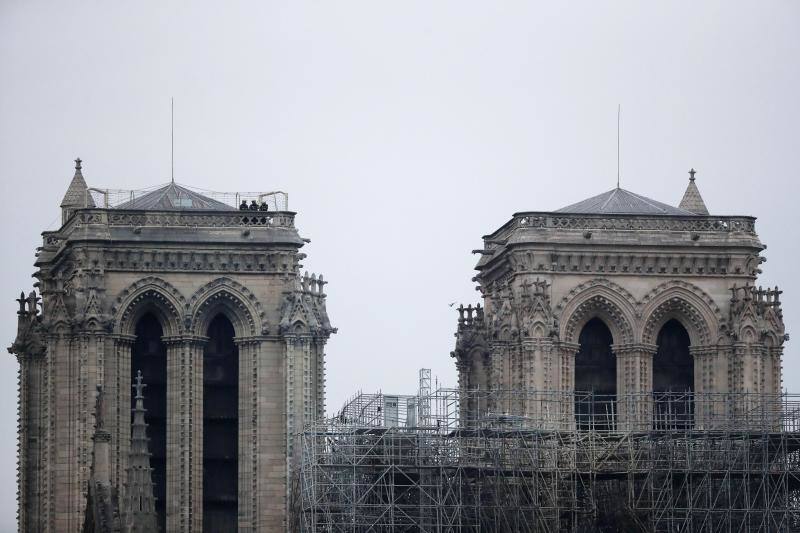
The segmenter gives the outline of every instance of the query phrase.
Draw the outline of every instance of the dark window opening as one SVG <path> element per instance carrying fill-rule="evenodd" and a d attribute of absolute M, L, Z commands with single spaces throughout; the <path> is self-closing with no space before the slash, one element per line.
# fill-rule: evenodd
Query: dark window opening
<path fill-rule="evenodd" d="M 213 319 L 208 329 L 209 340 L 204 352 L 203 390 L 203 532 L 237 531 L 238 495 L 238 349 L 234 341 L 234 330 L 230 321 L 222 314 Z"/>
<path fill-rule="evenodd" d="M 601 319 L 594 318 L 588 322 L 581 331 L 579 338 L 580 349 L 575 360 L 575 411 L 576 423 L 579 430 L 610 430 L 614 428 L 617 389 L 616 376 L 616 361 L 611 348 L 613 340 L 610 330 Z"/>
<path fill-rule="evenodd" d="M 688 332 L 678 320 L 670 319 L 661 329 L 657 338 L 658 349 L 653 361 L 654 425 L 655 429 L 676 430 L 688 429 L 693 426 L 694 405 L 693 401 L 694 379 L 694 370 L 693 359 L 690 353 L 690 340 Z"/>
<path fill-rule="evenodd" d="M 135 341 L 132 349 L 130 375 L 132 384 L 137 372 L 141 370 L 146 387 L 144 391 L 146 412 L 147 434 L 149 439 L 150 463 L 152 470 L 152 480 L 154 484 L 155 507 L 158 517 L 159 531 L 166 531 L 166 391 L 167 382 L 166 361 L 166 349 L 161 339 L 163 331 L 158 319 L 152 314 L 148 313 L 141 317 L 135 327 Z M 135 402 L 134 394 L 131 394 L 131 410 L 134 406 Z"/>

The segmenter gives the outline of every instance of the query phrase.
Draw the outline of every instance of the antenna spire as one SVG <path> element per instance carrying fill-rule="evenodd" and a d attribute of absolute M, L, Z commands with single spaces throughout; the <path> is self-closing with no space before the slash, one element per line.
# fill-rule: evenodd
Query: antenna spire
<path fill-rule="evenodd" d="M 620 189 L 620 122 L 621 106 L 622 105 L 618 104 L 617 139 L 617 188 Z"/>
<path fill-rule="evenodd" d="M 171 97 L 171 182 L 174 183 L 174 98 Z"/>

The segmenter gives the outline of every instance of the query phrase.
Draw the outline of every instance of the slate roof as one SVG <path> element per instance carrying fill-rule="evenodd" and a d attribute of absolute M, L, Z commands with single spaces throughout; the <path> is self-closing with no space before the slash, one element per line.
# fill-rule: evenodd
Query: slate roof
<path fill-rule="evenodd" d="M 81 171 L 81 160 L 79 158 L 75 160 L 76 164 L 74 175 L 66 192 L 62 200 L 60 207 L 96 207 L 93 199 L 91 195 L 87 193 L 88 188 Z"/>
<path fill-rule="evenodd" d="M 693 216 L 697 214 L 688 210 L 672 206 L 637 194 L 620 188 L 617 188 L 554 211 L 558 213 L 591 214 L 619 214 L 642 215 L 689 216 Z"/>
<path fill-rule="evenodd" d="M 116 209 L 159 210 L 201 210 L 232 211 L 237 209 L 227 204 L 210 198 L 172 182 L 164 186 L 114 207 Z"/>
<path fill-rule="evenodd" d="M 682 199 L 679 205 L 680 208 L 699 215 L 709 215 L 709 212 L 695 183 L 695 178 L 692 176 Z"/>

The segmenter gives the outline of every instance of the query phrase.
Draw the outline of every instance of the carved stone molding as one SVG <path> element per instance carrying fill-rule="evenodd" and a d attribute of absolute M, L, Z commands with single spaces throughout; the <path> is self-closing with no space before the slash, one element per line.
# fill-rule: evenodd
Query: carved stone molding
<path fill-rule="evenodd" d="M 294 252 L 282 251 L 246 251 L 167 249 L 124 249 L 116 248 L 107 251 L 103 260 L 105 270 L 110 271 L 159 272 L 233 272 L 283 275 L 293 272 L 296 260 Z"/>
<path fill-rule="evenodd" d="M 520 213 L 514 216 L 514 227 L 531 228 L 556 228 L 585 230 L 589 229 L 606 230 L 639 230 L 706 232 L 739 232 L 755 234 L 753 217 L 673 217 L 632 215 L 598 216 L 572 214 Z"/>
<path fill-rule="evenodd" d="M 581 328 L 591 319 L 597 317 L 603 319 L 611 330 L 614 342 L 618 344 L 635 342 L 634 330 L 636 319 L 636 301 L 628 291 L 616 284 L 607 280 L 595 279 L 577 286 L 562 300 L 557 309 L 561 317 L 561 331 L 560 338 L 565 341 L 576 342 Z"/>
<path fill-rule="evenodd" d="M 642 341 L 653 344 L 662 325 L 671 318 L 675 318 L 682 322 L 689 333 L 693 345 L 701 345 L 716 342 L 720 325 L 724 320 L 720 309 L 710 296 L 697 286 L 681 280 L 672 280 L 661 284 L 649 292 L 642 300 L 640 307 L 644 322 L 641 337 Z"/>
<path fill-rule="evenodd" d="M 244 328 L 236 333 L 241 336 L 250 335 L 265 335 L 269 333 L 269 328 L 266 318 L 266 313 L 257 297 L 243 285 L 227 277 L 222 277 L 211 281 L 196 291 L 187 304 L 187 310 L 190 322 L 189 329 L 199 334 L 204 333 L 203 328 L 213 317 L 208 316 L 208 310 L 220 306 L 230 309 L 234 316 L 228 316 L 234 323 L 238 321 Z"/>
<path fill-rule="evenodd" d="M 136 281 L 120 293 L 112 306 L 113 326 L 115 332 L 130 334 L 133 330 L 133 318 L 141 305 L 152 304 L 163 316 L 165 333 L 174 334 L 183 332 L 183 311 L 186 307 L 186 301 L 180 292 L 173 286 L 163 279 L 153 276 L 149 276 Z"/>

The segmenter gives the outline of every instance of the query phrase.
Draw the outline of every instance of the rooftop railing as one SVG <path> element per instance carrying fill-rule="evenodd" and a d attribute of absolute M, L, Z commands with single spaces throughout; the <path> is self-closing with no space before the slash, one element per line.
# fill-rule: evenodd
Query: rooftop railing
<path fill-rule="evenodd" d="M 526 212 L 514 214 L 513 228 L 558 228 L 582 230 L 644 230 L 667 231 L 718 232 L 734 232 L 755 233 L 755 221 L 754 217 L 736 216 L 676 216 L 628 215 L 623 214 L 607 215 Z"/>
<path fill-rule="evenodd" d="M 269 211 L 288 211 L 288 193 L 281 191 L 269 191 L 229 192 L 213 191 L 181 184 L 180 187 L 189 191 L 224 204 L 235 209 L 239 209 L 244 201 L 249 207 L 254 202 L 260 207 L 265 204 Z M 169 184 L 162 184 L 153 187 L 142 189 L 117 189 L 91 188 L 86 191 L 92 201 L 87 198 L 87 206 L 93 202 L 96 207 L 109 209 L 118 208 L 122 206 L 132 209 L 137 209 L 137 200 Z"/>

